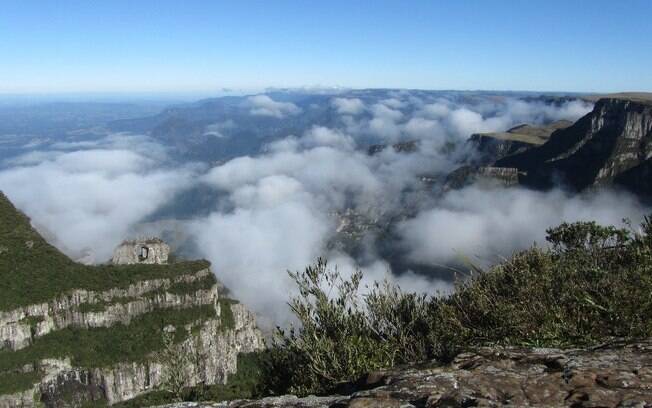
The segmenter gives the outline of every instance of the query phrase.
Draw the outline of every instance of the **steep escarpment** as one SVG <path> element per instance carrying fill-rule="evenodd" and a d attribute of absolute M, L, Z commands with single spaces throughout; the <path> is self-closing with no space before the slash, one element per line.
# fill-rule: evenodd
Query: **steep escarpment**
<path fill-rule="evenodd" d="M 560 183 L 577 191 L 612 184 L 623 186 L 640 195 L 649 196 L 652 192 L 652 185 L 649 177 L 652 155 L 652 101 L 643 99 L 613 98 L 599 99 L 592 111 L 567 128 L 555 131 L 548 142 L 539 147 L 498 160 L 495 165 L 499 167 L 517 168 L 522 173 L 521 182 L 526 185 L 538 188 L 549 188 Z"/>
<path fill-rule="evenodd" d="M 549 137 L 554 131 L 572 126 L 572 122 L 565 120 L 561 120 L 545 126 L 534 126 L 526 124 L 522 124 L 514 127 L 504 132 L 480 133 L 474 134 L 469 138 L 468 143 L 480 154 L 474 160 L 474 164 L 486 166 L 502 158 L 529 150 L 530 149 L 541 145 L 548 141 Z"/>
<path fill-rule="evenodd" d="M 627 345 L 612 344 L 592 349 L 533 349 L 486 347 L 460 354 L 449 365 L 425 364 L 373 372 L 360 378 L 360 380 L 342 387 L 340 395 L 301 398 L 291 395 L 253 400 L 246 400 L 207 404 L 174 404 L 166 408 L 188 408 L 192 407 L 235 408 L 290 407 L 315 408 L 356 408 L 371 407 L 394 408 L 404 407 L 421 408 L 457 408 L 482 406 L 545 407 L 647 407 L 652 401 L 652 342 L 645 341 Z"/>
<path fill-rule="evenodd" d="M 184 358 L 182 380 L 185 387 L 200 384 L 222 384 L 237 371 L 238 354 L 259 350 L 264 345 L 253 316 L 243 305 L 222 295 L 221 287 L 206 261 L 179 262 L 170 264 L 147 264 L 87 266 L 74 263 L 49 244 L 30 226 L 29 219 L 15 209 L 6 197 L 0 193 L 0 407 L 82 405 L 86 400 L 101 405 L 123 401 L 166 386 L 176 358 Z"/>

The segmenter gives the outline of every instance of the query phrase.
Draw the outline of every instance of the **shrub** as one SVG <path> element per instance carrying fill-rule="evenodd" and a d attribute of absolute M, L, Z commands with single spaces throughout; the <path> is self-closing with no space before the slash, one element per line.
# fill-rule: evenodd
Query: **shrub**
<path fill-rule="evenodd" d="M 368 295 L 360 296 L 359 289 L 362 273 L 358 271 L 345 281 L 336 269 L 329 269 L 325 260 L 319 259 L 315 265 L 308 266 L 303 272 L 289 273 L 299 288 L 299 295 L 290 301 L 290 308 L 301 322 L 301 329 L 277 330 L 275 342 L 268 352 L 266 361 L 270 390 L 287 390 L 297 393 L 324 391 L 336 384 L 356 377 L 367 371 L 406 362 L 424 359 L 428 354 L 427 335 L 429 331 L 426 296 L 403 293 L 399 288 L 388 283 L 375 284 Z"/>
<path fill-rule="evenodd" d="M 367 295 L 360 295 L 361 271 L 345 280 L 321 258 L 302 272 L 290 273 L 298 288 L 298 296 L 291 300 L 290 308 L 300 322 L 300 328 L 279 329 L 265 359 L 266 385 L 270 391 L 280 393 L 289 391 L 303 394 L 326 392 L 339 383 L 354 380 L 364 373 L 378 368 L 433 359 L 446 362 L 461 351 L 478 345 L 574 346 L 588 345 L 620 338 L 630 339 L 652 335 L 652 221 L 646 218 L 639 231 L 600 226 L 593 222 L 566 223 L 548 230 L 549 248 L 534 247 L 515 254 L 509 259 L 485 272 L 474 273 L 465 281 L 459 282 L 452 295 L 428 297 L 404 292 L 389 283 L 375 284 Z"/>

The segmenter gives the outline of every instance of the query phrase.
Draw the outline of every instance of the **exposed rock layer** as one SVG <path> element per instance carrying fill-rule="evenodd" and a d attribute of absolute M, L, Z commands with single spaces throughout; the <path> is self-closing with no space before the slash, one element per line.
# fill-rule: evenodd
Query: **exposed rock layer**
<path fill-rule="evenodd" d="M 189 307 L 214 303 L 216 299 L 215 291 L 199 291 L 190 294 L 180 295 L 165 292 L 172 284 L 181 282 L 190 283 L 212 274 L 209 268 L 192 274 L 182 275 L 174 279 L 156 279 L 139 281 L 124 289 L 116 288 L 101 292 L 78 289 L 47 302 L 22 307 L 9 311 L 0 311 L 0 350 L 6 348 L 17 350 L 28 346 L 36 338 L 67 327 L 108 327 L 117 323 L 128 324 L 133 318 L 156 309 L 174 307 Z M 84 305 L 98 305 L 107 304 L 104 310 L 85 312 L 79 309 Z"/>
<path fill-rule="evenodd" d="M 473 134 L 469 139 L 468 143 L 480 153 L 474 164 L 479 165 L 489 165 L 502 158 L 515 154 L 524 152 L 531 148 L 541 145 L 547 141 L 552 133 L 557 130 L 566 128 L 572 125 L 572 122 L 561 120 L 550 124 L 546 126 L 534 126 L 525 124 L 519 125 L 510 129 L 505 132 L 481 133 Z"/>
<path fill-rule="evenodd" d="M 563 184 L 577 191 L 609 184 L 621 185 L 640 195 L 649 196 L 652 192 L 652 182 L 649 177 L 652 164 L 652 102 L 640 100 L 618 99 L 601 99 L 596 104 L 593 110 L 570 127 L 555 131 L 548 142 L 541 146 L 522 153 L 506 157 L 496 162 L 497 167 L 516 167 L 522 172 L 521 183 L 538 188 L 549 188 L 557 184 Z"/>
<path fill-rule="evenodd" d="M 293 396 L 274 397 L 255 401 L 238 401 L 210 404 L 180 404 L 169 406 L 174 408 L 189 407 L 251 408 L 276 407 L 342 408 L 383 407 L 488 407 L 501 406 L 526 407 L 652 407 L 652 340 L 633 344 L 581 350 L 483 348 L 470 353 L 461 354 L 449 365 L 437 367 L 412 367 L 371 373 L 352 386 L 353 391 L 350 395 L 300 398 Z"/>
<path fill-rule="evenodd" d="M 166 364 L 152 355 L 142 361 L 118 363 L 110 367 L 94 368 L 73 367 L 68 359 L 60 360 L 42 360 L 36 364 L 24 367 L 23 372 L 39 371 L 46 374 L 32 389 L 9 395 L 0 395 L 0 408 L 27 407 L 36 407 L 40 403 L 44 403 L 46 407 L 58 407 L 67 404 L 89 400 L 106 400 L 109 404 L 130 399 L 147 392 L 155 390 L 163 383 Z M 204 322 L 197 333 L 176 346 L 179 353 L 198 357 L 190 358 L 185 370 L 186 385 L 191 386 L 203 382 L 207 384 L 225 384 L 229 374 L 234 374 L 237 370 L 237 354 L 260 350 L 264 345 L 261 333 L 256 327 L 254 317 L 242 304 L 232 304 L 231 309 L 234 327 L 225 328 L 221 319 L 211 319 Z M 217 284 L 211 291 L 213 300 L 217 300 Z M 219 303 L 214 304 L 220 314 L 221 312 Z"/>

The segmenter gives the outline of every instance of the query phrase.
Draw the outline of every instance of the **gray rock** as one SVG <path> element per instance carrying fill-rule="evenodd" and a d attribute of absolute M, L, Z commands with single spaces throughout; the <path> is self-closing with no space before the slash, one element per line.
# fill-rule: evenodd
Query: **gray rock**
<path fill-rule="evenodd" d="M 157 238 L 147 238 L 125 241 L 116 248 L 113 255 L 112 264 L 167 264 L 170 251 L 170 247 L 164 242 Z"/>
<path fill-rule="evenodd" d="M 255 401 L 234 401 L 215 404 L 169 405 L 168 408 L 195 407 L 250 408 L 277 407 L 329 408 L 396 407 L 500 407 L 652 407 L 652 340 L 626 345 L 616 343 L 589 349 L 558 350 L 554 349 L 529 349 L 488 347 L 461 354 L 452 363 L 445 365 L 434 364 L 386 370 L 372 373 L 357 383 L 372 388 L 345 396 L 334 396 L 298 398 L 294 396 L 271 397 Z"/>

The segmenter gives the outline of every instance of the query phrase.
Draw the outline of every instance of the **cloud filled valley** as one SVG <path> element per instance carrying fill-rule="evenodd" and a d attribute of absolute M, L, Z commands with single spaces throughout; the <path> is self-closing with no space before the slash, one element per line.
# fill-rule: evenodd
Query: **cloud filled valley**
<path fill-rule="evenodd" d="M 185 256 L 210 259 L 216 274 L 237 297 L 271 323 L 284 323 L 289 315 L 285 304 L 292 287 L 285 270 L 301 269 L 322 255 L 346 274 L 362 267 L 369 281 L 389 278 L 408 290 L 433 292 L 450 290 L 454 273 L 428 273 L 429 269 L 458 263 L 460 257 L 468 257 L 486 266 L 534 242 L 545 246 L 545 229 L 563 221 L 590 220 L 619 225 L 624 217 L 637 223 L 648 209 L 632 195 L 605 189 L 590 193 L 572 194 L 561 187 L 545 192 L 516 187 L 471 185 L 451 190 L 442 188 L 446 176 L 478 153 L 466 141 L 472 133 L 501 132 L 523 123 L 545 125 L 561 119 L 575 121 L 592 109 L 592 104 L 575 98 L 550 101 L 544 97 L 407 91 L 357 92 L 300 96 L 268 94 L 241 98 L 212 117 L 203 113 L 193 126 L 201 133 L 201 143 L 231 143 L 247 154 L 217 155 L 208 161 L 179 154 L 178 143 L 157 137 L 156 131 L 111 130 L 92 138 L 69 138 L 21 150 L 4 160 L 0 168 L 0 188 L 56 246 L 75 258 L 91 251 L 95 263 L 108 260 L 114 247 L 122 240 L 140 234 L 164 235 Z M 256 133 L 243 148 L 243 128 Z M 409 152 L 390 146 L 397 143 L 412 143 Z M 369 146 L 380 145 L 371 155 Z M 188 211 L 198 205 L 202 211 Z"/>

